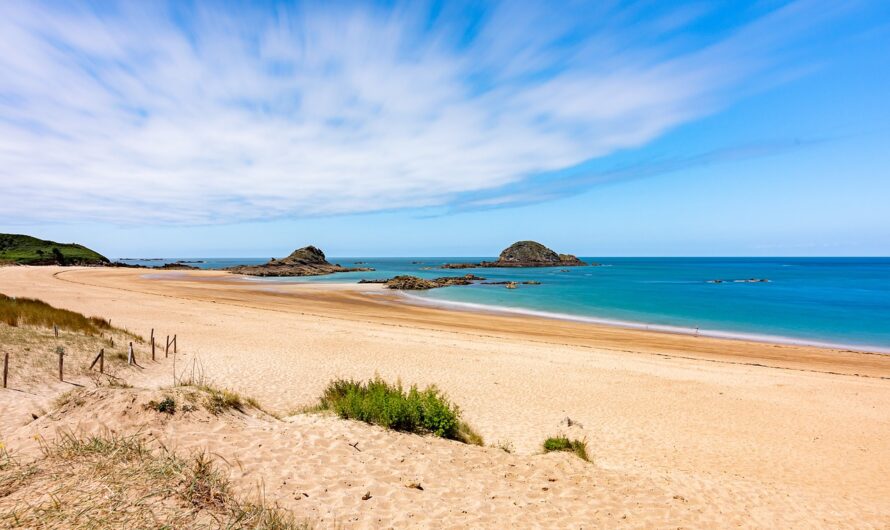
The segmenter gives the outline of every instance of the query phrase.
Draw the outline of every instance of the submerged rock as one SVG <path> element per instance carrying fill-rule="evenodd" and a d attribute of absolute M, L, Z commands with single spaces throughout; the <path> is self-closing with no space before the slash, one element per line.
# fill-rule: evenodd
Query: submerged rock
<path fill-rule="evenodd" d="M 492 262 L 468 263 L 456 263 L 444 264 L 441 268 L 450 269 L 457 269 L 483 267 L 495 268 L 504 267 L 549 267 L 584 266 L 588 264 L 580 260 L 575 256 L 570 254 L 559 254 L 545 246 L 535 241 L 520 241 L 515 243 L 501 252 L 497 261 Z"/>
<path fill-rule="evenodd" d="M 375 269 L 365 267 L 349 268 L 328 262 L 323 252 L 315 246 L 306 246 L 295 251 L 285 258 L 279 259 L 273 258 L 265 264 L 261 265 L 231 267 L 226 270 L 239 274 L 255 276 L 305 276 L 322 275 L 340 272 L 371 271 Z"/>
<path fill-rule="evenodd" d="M 765 278 L 751 278 L 749 279 L 739 279 L 731 280 L 721 279 L 707 280 L 706 284 L 707 283 L 717 284 L 728 283 L 768 283 L 772 281 Z"/>

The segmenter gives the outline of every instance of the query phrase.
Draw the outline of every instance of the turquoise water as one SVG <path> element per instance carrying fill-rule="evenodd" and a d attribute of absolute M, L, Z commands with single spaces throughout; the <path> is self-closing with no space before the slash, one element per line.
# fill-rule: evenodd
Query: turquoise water
<path fill-rule="evenodd" d="M 890 352 L 890 258 L 582 258 L 604 264 L 598 267 L 572 267 L 566 273 L 554 268 L 506 269 L 422 270 L 446 262 L 475 261 L 493 258 L 346 258 L 330 259 L 348 267 L 361 260 L 377 272 L 335 274 L 322 277 L 290 279 L 263 279 L 259 281 L 351 282 L 364 278 L 386 278 L 401 273 L 430 278 L 471 273 L 493 280 L 541 281 L 542 285 L 521 285 L 516 289 L 507 289 L 502 285 L 476 285 L 444 288 L 410 294 L 426 302 L 467 307 L 498 307 L 515 311 L 548 313 L 570 318 L 596 320 L 652 327 L 678 328 L 703 334 L 752 336 L 815 343 L 828 343 Z M 215 268 L 241 263 L 264 263 L 264 259 L 207 259 L 200 267 Z M 736 283 L 731 280 L 767 278 L 769 283 Z M 721 284 L 707 283 L 715 279 L 730 280 Z"/>

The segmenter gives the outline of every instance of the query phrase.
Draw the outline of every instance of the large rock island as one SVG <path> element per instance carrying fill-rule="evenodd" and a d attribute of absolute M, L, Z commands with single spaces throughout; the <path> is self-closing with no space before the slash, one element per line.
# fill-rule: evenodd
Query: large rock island
<path fill-rule="evenodd" d="M 502 251 L 497 261 L 491 262 L 484 261 L 479 263 L 459 263 L 445 264 L 441 268 L 450 269 L 485 267 L 493 268 L 510 267 L 557 267 L 584 266 L 588 264 L 580 260 L 575 256 L 568 254 L 559 254 L 545 246 L 535 241 L 519 241 Z"/>
<path fill-rule="evenodd" d="M 264 265 L 250 265 L 230 267 L 225 270 L 240 274 L 255 276 L 308 276 L 323 275 L 340 272 L 371 271 L 375 269 L 365 267 L 361 268 L 347 268 L 337 264 L 333 264 L 327 261 L 324 253 L 315 246 L 306 246 L 295 251 L 287 257 L 280 259 L 273 258 Z"/>

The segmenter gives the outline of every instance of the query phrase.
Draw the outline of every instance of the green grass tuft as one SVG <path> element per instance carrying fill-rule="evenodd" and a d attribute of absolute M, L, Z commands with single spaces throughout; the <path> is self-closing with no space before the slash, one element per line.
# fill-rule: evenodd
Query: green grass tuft
<path fill-rule="evenodd" d="M 564 436 L 559 436 L 546 439 L 543 446 L 545 452 L 561 451 L 572 452 L 584 461 L 589 461 L 589 457 L 587 451 L 587 446 L 586 441 L 578 440 L 572 440 Z"/>
<path fill-rule="evenodd" d="M 406 392 L 399 383 L 392 385 L 378 377 L 365 383 L 351 380 L 335 380 L 329 383 L 320 400 L 318 410 L 331 410 L 343 418 L 363 421 L 399 431 L 433 435 L 477 445 L 482 445 L 483 439 L 460 419 L 460 409 L 446 398 L 434 385 L 420 390 L 414 385 Z"/>

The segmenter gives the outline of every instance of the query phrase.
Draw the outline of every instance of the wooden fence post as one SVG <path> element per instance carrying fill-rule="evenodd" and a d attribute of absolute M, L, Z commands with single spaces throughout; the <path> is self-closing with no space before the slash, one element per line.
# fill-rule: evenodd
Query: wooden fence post
<path fill-rule="evenodd" d="M 178 335 L 174 334 L 173 343 L 174 350 L 174 354 L 178 353 L 177 352 L 177 336 Z"/>
<path fill-rule="evenodd" d="M 58 328 L 56 324 L 53 324 L 53 327 L 55 338 L 58 339 Z"/>
<path fill-rule="evenodd" d="M 168 356 L 169 349 L 170 343 L 170 337 L 171 336 L 167 335 L 165 345 L 165 358 L 169 357 Z"/>
<path fill-rule="evenodd" d="M 131 365 L 135 364 L 135 359 L 133 347 L 133 343 L 129 341 L 128 360 L 128 364 Z"/>
<path fill-rule="evenodd" d="M 4 354 L 3 380 L 3 388 L 7 388 L 8 368 L 9 357 L 9 353 L 8 352 Z"/>
<path fill-rule="evenodd" d="M 91 364 L 89 368 L 91 370 L 93 369 L 97 362 L 99 362 L 100 372 L 104 374 L 104 348 L 99 350 L 100 352 Z"/>
<path fill-rule="evenodd" d="M 151 333 L 151 341 L 152 359 L 154 362 L 155 358 L 155 345 L 154 328 L 152 328 Z"/>
<path fill-rule="evenodd" d="M 60 349 L 58 350 L 59 362 L 59 379 L 60 381 L 64 381 L 63 376 L 63 366 L 64 350 Z"/>

